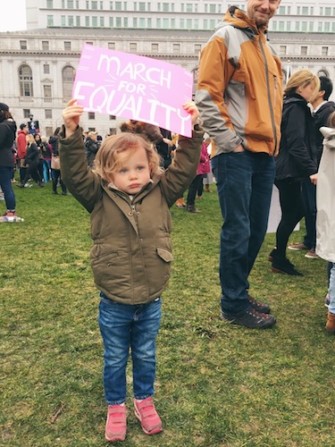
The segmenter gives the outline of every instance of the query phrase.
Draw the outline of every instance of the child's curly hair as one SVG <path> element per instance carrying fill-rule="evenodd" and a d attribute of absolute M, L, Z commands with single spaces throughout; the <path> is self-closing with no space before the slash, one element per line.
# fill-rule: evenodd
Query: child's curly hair
<path fill-rule="evenodd" d="M 113 179 L 113 174 L 118 168 L 120 164 L 118 154 L 129 151 L 129 156 L 134 152 L 140 148 L 144 148 L 146 152 L 149 164 L 151 177 L 155 174 L 159 175 L 162 171 L 159 156 L 153 145 L 140 135 L 129 132 L 124 132 L 119 134 L 110 136 L 105 139 L 102 144 L 96 155 L 94 171 L 99 174 L 101 178 L 110 183 Z"/>

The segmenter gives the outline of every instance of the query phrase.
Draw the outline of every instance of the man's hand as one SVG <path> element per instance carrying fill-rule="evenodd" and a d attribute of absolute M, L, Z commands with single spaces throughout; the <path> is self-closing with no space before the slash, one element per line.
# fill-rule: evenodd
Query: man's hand
<path fill-rule="evenodd" d="M 64 124 L 66 132 L 66 138 L 70 137 L 74 133 L 77 128 L 79 124 L 80 118 L 83 112 L 83 107 L 78 105 L 76 99 L 71 99 L 68 103 L 62 114 L 64 122 Z"/>
<path fill-rule="evenodd" d="M 233 152 L 237 153 L 241 152 L 245 152 L 243 151 L 245 150 L 241 144 L 237 146 L 233 151 Z"/>

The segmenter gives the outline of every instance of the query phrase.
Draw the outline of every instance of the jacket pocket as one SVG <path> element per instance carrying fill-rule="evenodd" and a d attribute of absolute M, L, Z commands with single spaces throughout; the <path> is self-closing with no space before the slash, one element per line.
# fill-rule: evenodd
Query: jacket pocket
<path fill-rule="evenodd" d="M 173 257 L 172 253 L 165 249 L 161 248 L 157 248 L 157 253 L 160 258 L 164 261 L 168 263 L 172 262 L 173 261 Z"/>

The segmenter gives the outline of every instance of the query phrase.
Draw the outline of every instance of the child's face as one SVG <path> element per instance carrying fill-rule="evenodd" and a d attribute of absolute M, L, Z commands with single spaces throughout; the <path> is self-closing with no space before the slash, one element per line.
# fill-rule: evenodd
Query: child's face
<path fill-rule="evenodd" d="M 119 189 L 128 194 L 133 195 L 139 192 L 150 180 L 150 168 L 146 152 L 143 147 L 140 147 L 130 155 L 127 151 L 119 154 L 119 160 L 120 164 L 116 171 L 113 174 L 113 184 Z"/>

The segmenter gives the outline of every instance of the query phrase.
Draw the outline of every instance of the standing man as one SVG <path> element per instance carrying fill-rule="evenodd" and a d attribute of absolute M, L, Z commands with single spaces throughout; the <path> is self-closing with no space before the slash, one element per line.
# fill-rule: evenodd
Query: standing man
<path fill-rule="evenodd" d="M 18 130 L 16 141 L 17 153 L 18 163 L 20 182 L 22 184 L 26 174 L 27 169 L 25 161 L 25 159 L 27 152 L 27 138 L 26 138 L 28 131 L 27 125 L 23 123 L 19 125 L 19 132 Z"/>
<path fill-rule="evenodd" d="M 212 165 L 216 179 L 222 215 L 224 220 L 221 233 L 220 268 L 220 278 L 222 293 L 221 303 L 222 317 L 230 322 L 250 328 L 268 328 L 273 326 L 277 320 L 270 314 L 269 306 L 256 300 L 249 295 L 249 285 L 248 278 L 265 236 L 266 232 L 275 172 L 275 156 L 279 148 L 282 105 L 282 74 L 280 61 L 267 42 L 266 34 L 268 23 L 280 4 L 280 0 L 246 0 L 246 13 L 236 7 L 230 7 L 225 16 L 222 24 L 203 49 L 200 61 L 196 102 L 199 109 L 204 129 L 213 140 Z"/>

